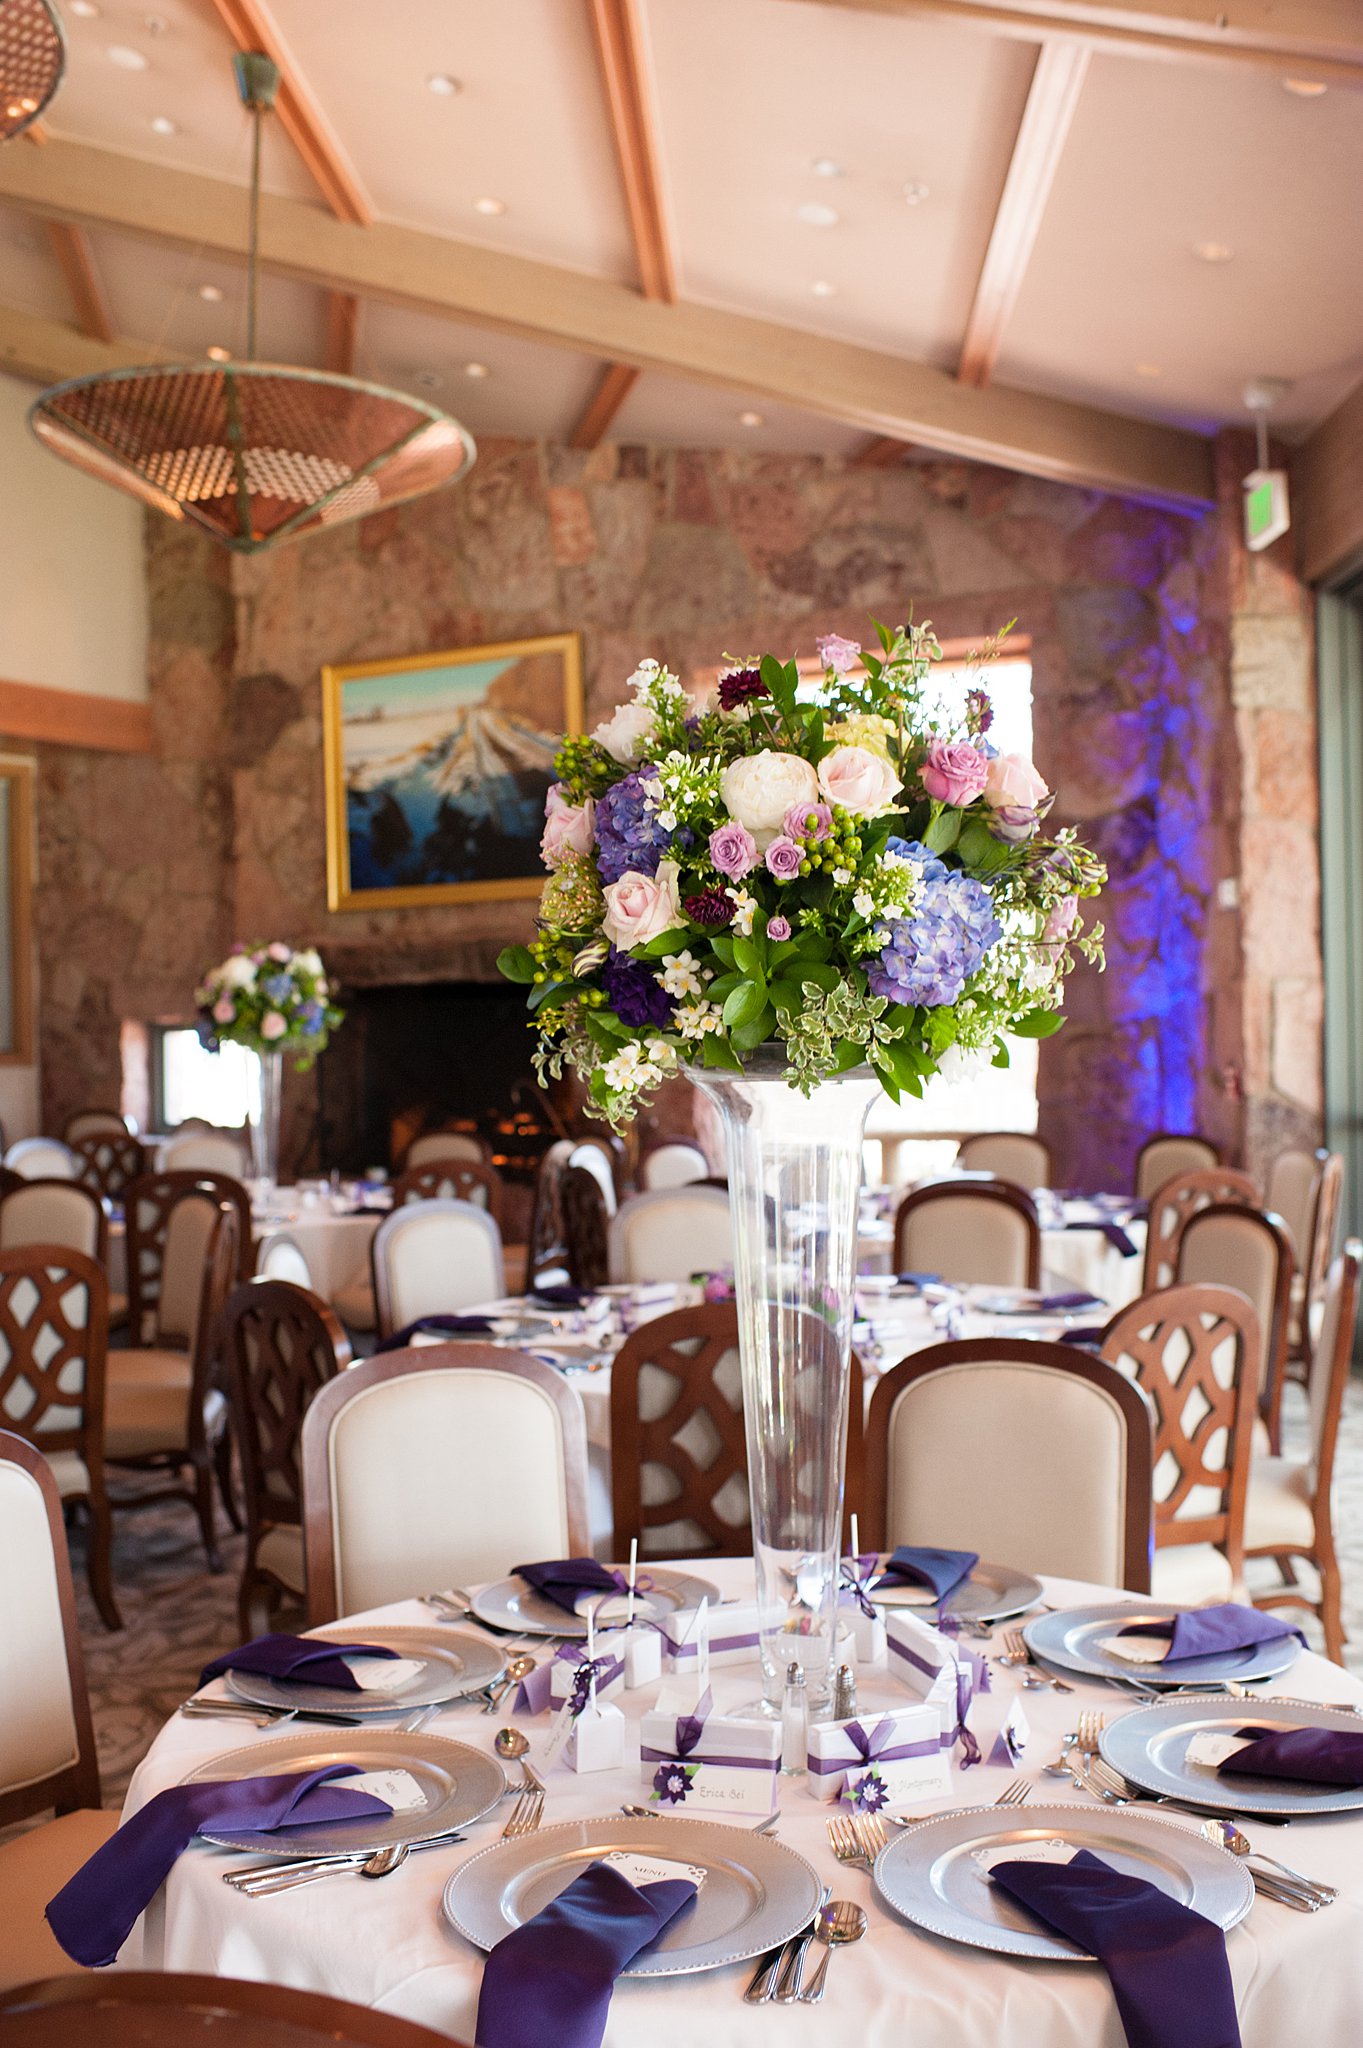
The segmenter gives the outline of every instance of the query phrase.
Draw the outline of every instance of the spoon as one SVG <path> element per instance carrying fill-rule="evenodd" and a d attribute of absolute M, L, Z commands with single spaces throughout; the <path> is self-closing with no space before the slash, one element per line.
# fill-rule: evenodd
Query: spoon
<path fill-rule="evenodd" d="M 1206 1839 L 1224 1848 L 1237 1857 L 1246 1858 L 1257 1856 L 1259 1861 L 1270 1865 L 1292 1881 L 1306 1887 L 1315 1894 L 1329 1900 L 1335 1899 L 1338 1894 L 1335 1888 L 1309 1878 L 1277 1859 L 1254 1850 L 1247 1836 L 1230 1820 L 1212 1818 L 1203 1822 L 1200 1831 Z"/>
<path fill-rule="evenodd" d="M 1056 1761 L 1042 1765 L 1043 1774 L 1068 1778 L 1072 1775 L 1068 1759 L 1069 1753 L 1078 1739 L 1077 1731 L 1062 1735 L 1060 1754 Z"/>
<path fill-rule="evenodd" d="M 832 1947 L 857 1942 L 867 1931 L 867 1917 L 861 1906 L 849 1901 L 834 1901 L 821 1912 L 814 1938 L 824 1945 L 824 1952 L 812 1979 L 799 1995 L 799 2002 L 815 2004 L 821 2001 Z"/>
<path fill-rule="evenodd" d="M 521 1761 L 526 1782 L 540 1790 L 545 1790 L 542 1783 L 527 1760 L 531 1744 L 523 1731 L 511 1726 L 500 1728 L 494 1739 L 494 1749 L 498 1756 L 509 1761 Z"/>
<path fill-rule="evenodd" d="M 529 1676 L 536 1669 L 535 1658 L 523 1652 L 508 1657 L 502 1678 L 492 1683 L 488 1690 L 483 1712 L 496 1712 L 509 1690 Z"/>
<path fill-rule="evenodd" d="M 471 1611 L 471 1596 L 462 1589 L 452 1588 L 420 1596 L 421 1602 L 432 1609 L 440 1619 L 450 1622 L 466 1621 Z"/>

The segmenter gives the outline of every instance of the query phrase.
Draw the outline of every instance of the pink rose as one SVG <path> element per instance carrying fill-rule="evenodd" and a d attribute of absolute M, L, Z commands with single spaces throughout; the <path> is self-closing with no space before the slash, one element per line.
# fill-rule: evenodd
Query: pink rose
<path fill-rule="evenodd" d="M 782 915 L 778 914 L 769 919 L 766 930 L 767 937 L 774 943 L 780 943 L 790 939 L 792 930 L 789 920 Z"/>
<path fill-rule="evenodd" d="M 282 964 L 288 962 L 291 957 L 291 951 L 289 947 L 281 942 L 272 942 L 268 948 L 268 954 L 271 959 Z"/>
<path fill-rule="evenodd" d="M 985 788 L 990 762 L 980 751 L 967 741 L 936 741 L 929 749 L 921 771 L 921 780 L 928 795 L 935 800 L 963 808 L 980 795 Z"/>
<path fill-rule="evenodd" d="M 221 1024 L 228 1024 L 234 1020 L 236 1013 L 235 1006 L 231 999 L 224 996 L 215 1003 L 212 1010 L 213 1020 Z"/>
<path fill-rule="evenodd" d="M 793 803 L 786 812 L 783 824 L 785 834 L 793 839 L 821 841 L 830 836 L 833 823 L 831 808 L 822 801 L 809 804 Z"/>
<path fill-rule="evenodd" d="M 546 866 L 555 870 L 568 855 L 586 856 L 591 852 L 594 842 L 594 801 L 589 797 L 580 805 L 567 800 L 561 785 L 555 784 L 549 788 L 546 800 L 546 821 L 541 843 L 541 855 Z"/>
<path fill-rule="evenodd" d="M 288 1029 L 287 1020 L 277 1011 L 267 1011 L 263 1017 L 260 1028 L 262 1039 L 275 1040 L 285 1035 Z"/>
<path fill-rule="evenodd" d="M 755 866 L 760 858 L 757 844 L 751 833 L 741 824 L 732 821 L 711 833 L 708 845 L 711 859 L 717 869 L 729 879 L 738 880 Z"/>
<path fill-rule="evenodd" d="M 1021 808 L 1037 810 L 1050 791 L 1032 763 L 1021 754 L 999 754 L 988 761 L 983 793 L 988 804 L 994 809 Z"/>
<path fill-rule="evenodd" d="M 1054 944 L 1062 944 L 1067 940 L 1078 922 L 1079 910 L 1077 897 L 1072 894 L 1061 898 L 1051 907 L 1043 931 L 1043 941 Z"/>
<path fill-rule="evenodd" d="M 803 858 L 803 850 L 792 838 L 781 836 L 771 842 L 766 851 L 765 862 L 768 871 L 779 881 L 788 881 L 798 876 Z"/>
<path fill-rule="evenodd" d="M 858 816 L 872 816 L 886 809 L 900 786 L 898 774 L 885 758 L 859 745 L 837 746 L 818 766 L 818 782 L 828 802 Z"/>
<path fill-rule="evenodd" d="M 859 644 L 835 633 L 816 638 L 816 649 L 825 668 L 839 675 L 844 674 L 854 665 L 862 650 Z"/>
<path fill-rule="evenodd" d="M 619 950 L 628 951 L 687 921 L 679 903 L 678 884 L 679 869 L 676 861 L 662 860 L 655 878 L 631 870 L 604 890 L 605 911 L 602 926 L 605 935 Z"/>

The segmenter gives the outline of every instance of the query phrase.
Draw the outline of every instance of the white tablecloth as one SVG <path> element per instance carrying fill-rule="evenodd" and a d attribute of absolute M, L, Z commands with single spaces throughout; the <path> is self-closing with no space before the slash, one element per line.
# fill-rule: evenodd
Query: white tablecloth
<path fill-rule="evenodd" d="M 617 1987 L 605 2048 L 740 2048 L 777 2041 L 805 2048 L 844 2042 L 865 2048 L 1121 2048 L 1122 2036 L 1107 1981 L 1099 1968 L 1009 1961 L 932 1938 L 896 1920 L 874 1900 L 867 1875 L 836 1863 L 827 1846 L 822 1807 L 799 1780 L 782 1780 L 780 1838 L 809 1858 L 822 1879 L 869 1910 L 869 1938 L 832 1960 L 825 2004 L 773 2013 L 740 2002 L 752 1965 Z M 238 1859 L 200 1845 L 186 1852 L 119 1959 L 123 1966 L 214 1973 L 321 1990 L 413 2019 L 471 2042 L 482 1957 L 444 1922 L 439 1904 L 445 1880 L 464 1858 L 493 1838 L 494 1822 L 474 1825 L 469 1844 L 419 1853 L 381 1883 L 349 1875 L 276 1897 L 250 1900 L 220 1881 Z M 1356 2048 L 1363 2005 L 1363 1817 L 1248 1829 L 1257 1846 L 1340 1888 L 1338 1903 L 1309 1918 L 1262 1899 L 1228 1940 L 1245 2048 Z M 1067 1783 L 1039 1774 L 1080 1710 L 1092 1706 L 1115 1718 L 1130 1704 L 1109 1687 L 1080 1685 L 1072 1695 L 1037 1691 L 1025 1696 L 1033 1736 L 1022 1767 L 1037 1800 L 1087 1801 Z M 626 1767 L 580 1778 L 558 1768 L 550 1777 L 546 1821 L 605 1814 L 641 1796 L 636 1717 L 654 1696 L 651 1688 L 617 1697 L 628 1719 Z M 128 1813 L 213 1754 L 244 1746 L 254 1731 L 176 1718 L 163 1730 L 129 1787 Z M 1304 1655 L 1278 1688 L 1291 1695 L 1352 1703 L 1363 1700 L 1363 1685 L 1313 1655 Z M 985 1753 L 1018 1688 L 1014 1675 L 994 1663 L 993 1693 L 978 1702 L 971 1716 Z M 490 1749 L 495 1720 L 468 1705 L 445 1710 L 429 1729 Z M 984 1765 L 956 1777 L 952 1804 L 993 1802 L 1013 1774 Z M 756 1672 L 723 1668 L 713 1674 L 717 1707 L 730 1709 L 754 1697 Z M 871 1712 L 906 1696 L 883 1672 L 861 1675 L 860 1705 Z M 702 1568 L 732 1598 L 751 1586 L 749 1563 L 723 1559 Z M 1063 1604 L 1111 1596 L 1102 1589 L 1051 1581 L 1047 1599 Z M 431 1617 L 417 1603 L 402 1603 L 365 1618 L 408 1624 Z M 542 1748 L 547 1718 L 523 1724 Z M 262 1752 L 278 1736 L 261 1731 Z"/>

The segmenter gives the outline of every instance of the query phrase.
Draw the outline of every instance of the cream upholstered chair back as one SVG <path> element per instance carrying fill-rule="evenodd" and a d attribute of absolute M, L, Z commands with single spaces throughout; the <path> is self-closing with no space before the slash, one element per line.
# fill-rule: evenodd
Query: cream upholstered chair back
<path fill-rule="evenodd" d="M 1296 1265 L 1299 1271 L 1309 1262 L 1322 1160 L 1313 1152 L 1302 1149 L 1290 1149 L 1277 1155 L 1270 1166 L 1265 1187 L 1265 1206 L 1283 1219 L 1290 1232 Z"/>
<path fill-rule="evenodd" d="M 1049 1147 L 1036 1134 L 1016 1132 L 975 1133 L 962 1140 L 955 1164 L 963 1170 L 990 1172 L 1027 1190 L 1050 1186 L 1052 1177 L 1052 1165 Z"/>
<path fill-rule="evenodd" d="M 881 1550 L 907 1543 L 961 1548 L 1035 1572 L 1148 1591 L 1152 1540 L 1153 1409 L 1144 1392 L 1114 1367 L 1075 1347 L 1016 1338 L 990 1338 L 929 1347 L 883 1375 L 872 1395 L 865 1442 L 866 1533 Z"/>
<path fill-rule="evenodd" d="M 192 1352 L 195 1348 L 209 1245 L 221 1205 L 208 1192 L 190 1191 L 174 1203 L 167 1222 L 160 1290 L 156 1313 L 158 1343 Z"/>
<path fill-rule="evenodd" d="M 488 1159 L 488 1148 L 478 1136 L 468 1133 L 444 1131 L 424 1133 L 413 1140 L 409 1146 L 403 1164 L 406 1172 L 434 1160 L 456 1158 L 484 1164 Z"/>
<path fill-rule="evenodd" d="M 894 1253 L 896 1271 L 929 1272 L 956 1284 L 986 1283 L 998 1286 L 1035 1288 L 1039 1284 L 1041 1252 L 1039 1225 L 1035 1206 L 1026 1190 L 1005 1181 L 988 1182 L 946 1181 L 915 1189 L 902 1199 L 896 1217 Z"/>
<path fill-rule="evenodd" d="M 615 1180 L 610 1158 L 601 1145 L 588 1141 L 575 1144 L 566 1163 L 590 1172 L 600 1187 L 608 1216 L 613 1218 L 617 1212 L 618 1202 Z"/>
<path fill-rule="evenodd" d="M 93 1191 L 75 1182 L 53 1179 L 25 1183 L 0 1197 L 0 1253 L 39 1244 L 63 1246 L 100 1262 L 104 1259 L 108 1226 L 103 1206 Z"/>
<path fill-rule="evenodd" d="M 687 1140 L 671 1140 L 654 1146 L 641 1161 L 639 1172 L 640 1185 L 646 1191 L 669 1189 L 704 1180 L 709 1175 L 709 1166 L 705 1153 L 698 1144 Z"/>
<path fill-rule="evenodd" d="M 1194 1134 L 1159 1134 L 1146 1141 L 1136 1159 L 1135 1192 L 1138 1199 L 1148 1199 L 1163 1185 L 1176 1176 L 1187 1173 L 1210 1171 L 1220 1163 L 1220 1151 L 1214 1143 Z"/>
<path fill-rule="evenodd" d="M 313 1279 L 305 1253 L 296 1240 L 285 1231 L 263 1240 L 257 1252 L 257 1272 L 259 1276 L 273 1280 L 284 1281 L 314 1292 Z"/>
<path fill-rule="evenodd" d="M 733 1232 L 728 1194 L 722 1189 L 687 1186 L 648 1192 L 629 1198 L 611 1220 L 608 1239 L 609 1274 L 612 1282 L 684 1281 L 696 1272 L 730 1270 L 734 1263 Z"/>
<path fill-rule="evenodd" d="M 60 1812 L 79 1805 L 99 1805 L 99 1782 L 79 1648 L 74 1598 L 57 1488 L 43 1457 L 21 1438 L 0 1432 L 0 1601 L 0 1825 L 55 1805 Z"/>
<path fill-rule="evenodd" d="M 221 1173 L 240 1179 L 248 1172 L 246 1145 L 225 1132 L 209 1130 L 194 1130 L 171 1139 L 161 1148 L 159 1166 L 160 1172 L 185 1171 Z"/>
<path fill-rule="evenodd" d="M 1264 1416 L 1276 1415 L 1286 1343 L 1293 1261 L 1287 1230 L 1280 1220 L 1239 1204 L 1214 1203 L 1189 1217 L 1178 1243 L 1177 1280 L 1187 1283 L 1205 1283 L 1235 1289 L 1252 1303 L 1263 1339 L 1257 1393 Z"/>
<path fill-rule="evenodd" d="M 1363 1244 L 1351 1238 L 1333 1262 L 1326 1279 L 1321 1323 L 1313 1355 L 1308 1391 L 1310 1447 L 1316 1489 L 1328 1489 L 1332 1474 L 1337 1432 L 1350 1373 L 1359 1309 L 1360 1265 L 1363 1261 Z"/>
<path fill-rule="evenodd" d="M 372 1244 L 374 1294 L 379 1331 L 385 1337 L 428 1315 L 452 1313 L 505 1293 L 502 1241 L 498 1227 L 486 1210 L 461 1200 L 414 1201 L 392 1211 L 377 1228 Z"/>
<path fill-rule="evenodd" d="M 314 1395 L 301 1432 L 309 1620 L 314 1624 L 439 1587 L 497 1579 L 522 1561 L 583 1554 L 588 1550 L 586 1436 L 580 1396 L 560 1373 L 525 1355 L 482 1344 L 452 1344 L 383 1353 L 340 1374 Z"/>
<path fill-rule="evenodd" d="M 75 1179 L 79 1170 L 79 1162 L 68 1147 L 57 1140 L 39 1137 L 21 1140 L 10 1146 L 4 1157 L 4 1166 L 26 1179 Z"/>
<path fill-rule="evenodd" d="M 90 1108 L 77 1111 L 68 1116 L 63 1125 L 61 1135 L 63 1142 L 73 1147 L 79 1139 L 91 1136 L 109 1135 L 121 1137 L 129 1134 L 129 1127 L 126 1119 L 117 1111 L 100 1108 Z"/>

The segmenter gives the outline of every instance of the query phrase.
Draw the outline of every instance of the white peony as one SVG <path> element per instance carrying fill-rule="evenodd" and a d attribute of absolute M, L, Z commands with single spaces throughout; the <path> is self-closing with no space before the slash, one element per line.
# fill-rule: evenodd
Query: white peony
<path fill-rule="evenodd" d="M 645 703 L 631 702 L 619 706 L 609 718 L 595 728 L 591 737 L 602 746 L 618 764 L 630 767 L 637 765 L 644 757 L 656 729 L 656 718 L 653 709 Z"/>
<path fill-rule="evenodd" d="M 254 986 L 257 976 L 256 964 L 247 955 L 237 954 L 229 957 L 211 978 L 228 989 L 244 989 Z"/>
<path fill-rule="evenodd" d="M 320 955 L 316 949 L 309 948 L 294 954 L 294 963 L 304 974 L 319 978 L 323 972 L 323 965 Z"/>
<path fill-rule="evenodd" d="M 756 754 L 735 760 L 725 769 L 720 782 L 721 795 L 730 816 L 751 834 L 761 853 L 783 831 L 786 813 L 793 805 L 807 806 L 818 799 L 818 779 L 813 765 L 798 755 L 765 749 Z"/>

